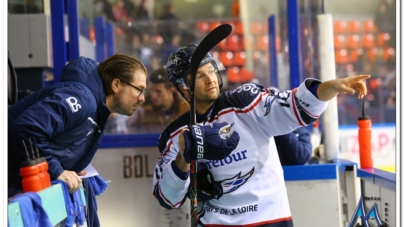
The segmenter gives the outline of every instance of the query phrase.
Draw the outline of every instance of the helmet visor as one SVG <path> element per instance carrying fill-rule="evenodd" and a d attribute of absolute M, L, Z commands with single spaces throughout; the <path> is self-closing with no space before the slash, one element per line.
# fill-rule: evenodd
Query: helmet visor
<path fill-rule="evenodd" d="M 212 55 L 211 56 L 211 57 L 206 58 L 202 60 L 199 66 L 202 66 L 208 63 L 212 63 L 212 64 L 214 67 L 216 71 L 221 71 L 225 70 L 224 66 L 223 65 L 217 58 Z"/>
<path fill-rule="evenodd" d="M 199 66 L 200 67 L 206 64 L 211 63 L 214 68 L 215 72 L 218 77 L 219 81 L 219 83 L 221 83 L 221 79 L 220 72 L 226 69 L 224 67 L 223 65 L 217 58 L 212 55 L 211 56 L 211 57 L 203 59 Z M 188 71 L 188 72 L 184 79 L 185 84 L 186 84 L 189 88 L 191 83 L 191 78 L 190 71 Z"/>

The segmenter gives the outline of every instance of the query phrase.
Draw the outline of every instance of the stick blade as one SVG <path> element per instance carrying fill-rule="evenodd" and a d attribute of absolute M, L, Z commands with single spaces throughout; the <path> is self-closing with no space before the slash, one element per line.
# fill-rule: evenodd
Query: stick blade
<path fill-rule="evenodd" d="M 201 42 L 198 46 L 193 55 L 191 59 L 191 63 L 190 66 L 192 75 L 195 75 L 200 63 L 207 53 L 217 45 L 223 40 L 230 34 L 232 30 L 232 26 L 228 24 L 222 24 L 210 32 Z"/>

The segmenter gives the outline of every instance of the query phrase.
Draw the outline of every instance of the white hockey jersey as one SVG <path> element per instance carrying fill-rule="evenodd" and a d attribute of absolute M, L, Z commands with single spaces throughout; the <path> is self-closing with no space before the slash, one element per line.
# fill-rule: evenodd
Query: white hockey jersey
<path fill-rule="evenodd" d="M 307 88 L 313 83 L 320 83 L 316 80 L 307 79 L 299 87 L 291 91 L 279 92 L 251 83 L 245 84 L 232 91 L 222 93 L 205 116 L 197 123 L 208 124 L 215 122 L 223 122 L 234 123 L 232 128 L 240 134 L 240 140 L 238 146 L 229 156 L 222 160 L 210 161 L 204 161 L 216 180 L 223 186 L 223 197 L 203 202 L 198 202 L 198 211 L 202 223 L 206 226 L 235 226 L 286 227 L 293 226 L 282 169 L 274 142 L 272 137 L 292 132 L 296 128 L 313 123 L 326 108 L 329 103 L 318 100 Z M 187 195 L 190 179 L 184 180 L 180 179 L 172 169 L 171 164 L 179 152 L 178 140 L 179 132 L 189 124 L 189 113 L 186 113 L 170 124 L 160 136 L 158 145 L 161 154 L 155 168 L 153 183 L 153 193 L 161 205 L 168 209 L 174 209 L 181 206 Z"/>

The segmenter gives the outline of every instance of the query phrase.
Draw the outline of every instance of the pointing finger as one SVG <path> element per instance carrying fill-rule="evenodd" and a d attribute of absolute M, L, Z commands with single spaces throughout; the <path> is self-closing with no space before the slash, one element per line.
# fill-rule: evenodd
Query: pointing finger
<path fill-rule="evenodd" d="M 372 76 L 369 74 L 363 74 L 365 75 L 360 75 L 354 76 L 353 80 L 354 78 L 356 81 L 365 80 L 363 79 L 368 79 Z"/>

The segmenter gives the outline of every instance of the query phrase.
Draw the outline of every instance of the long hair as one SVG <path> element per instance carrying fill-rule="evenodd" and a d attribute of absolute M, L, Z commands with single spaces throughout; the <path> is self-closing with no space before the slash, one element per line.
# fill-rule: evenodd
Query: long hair
<path fill-rule="evenodd" d="M 123 54 L 115 54 L 109 58 L 99 64 L 98 69 L 99 74 L 101 77 L 106 95 L 109 95 L 113 93 L 111 86 L 112 81 L 117 78 L 127 81 L 132 81 L 133 75 L 139 72 L 139 71 L 143 71 L 147 76 L 147 70 L 143 63 L 136 58 Z"/>

